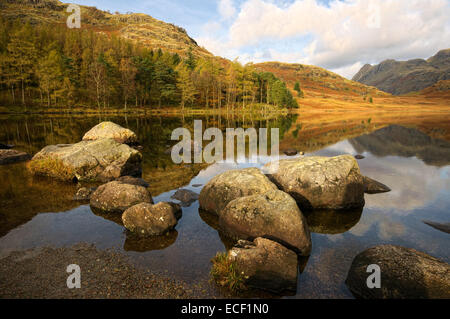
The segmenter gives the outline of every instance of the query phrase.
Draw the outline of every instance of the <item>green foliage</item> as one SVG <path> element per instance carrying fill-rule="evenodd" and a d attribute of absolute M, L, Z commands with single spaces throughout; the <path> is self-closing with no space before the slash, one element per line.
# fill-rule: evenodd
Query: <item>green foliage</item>
<path fill-rule="evenodd" d="M 213 265 L 210 273 L 213 280 L 219 285 L 227 288 L 233 292 L 237 292 L 242 291 L 247 289 L 244 284 L 245 280 L 244 276 L 238 270 L 235 264 L 231 262 L 226 253 L 218 253 L 212 260 Z"/>
<path fill-rule="evenodd" d="M 79 105 L 96 106 L 98 110 L 133 105 L 137 107 L 158 108 L 170 106 L 196 106 L 208 108 L 249 108 L 257 104 L 270 104 L 280 108 L 298 108 L 298 104 L 284 83 L 275 77 L 272 73 L 258 72 L 252 64 L 243 65 L 236 61 L 232 62 L 213 57 L 197 58 L 189 47 L 185 57 L 158 49 L 154 51 L 116 36 L 97 33 L 91 30 L 69 29 L 64 26 L 39 24 L 32 27 L 18 20 L 13 23 L 0 20 L 0 103 L 7 106 L 25 105 L 43 107 L 62 107 Z"/>

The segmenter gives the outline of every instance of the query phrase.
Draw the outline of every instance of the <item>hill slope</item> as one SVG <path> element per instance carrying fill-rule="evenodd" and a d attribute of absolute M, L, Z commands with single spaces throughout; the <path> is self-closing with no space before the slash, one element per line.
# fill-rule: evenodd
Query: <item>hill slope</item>
<path fill-rule="evenodd" d="M 187 33 L 183 28 L 157 20 L 148 15 L 135 13 L 129 14 L 110 13 L 105 11 L 100 10 L 94 7 L 81 6 L 81 27 L 85 29 L 91 29 L 95 31 L 107 34 L 113 34 L 142 44 L 155 49 L 161 48 L 162 50 L 180 54 L 181 56 L 185 56 L 190 47 L 194 55 L 199 57 L 212 56 L 212 54 L 205 49 L 199 46 Z M 7 20 L 14 20 L 18 18 L 31 24 L 48 23 L 61 24 L 65 24 L 69 15 L 66 11 L 68 5 L 56 0 L 2 0 L 0 3 L 0 17 Z"/>
<path fill-rule="evenodd" d="M 422 90 L 433 85 L 439 81 L 444 80 L 450 80 L 450 49 L 439 51 L 435 56 L 427 60 L 419 59 L 404 61 L 387 60 L 379 64 L 374 66 L 367 64 L 353 77 L 354 81 L 377 87 L 379 89 L 396 95 L 400 95 L 408 93 Z"/>
<path fill-rule="evenodd" d="M 276 62 L 267 62 L 254 65 L 256 68 L 267 72 L 271 72 L 287 83 L 290 88 L 294 87 L 295 82 L 299 82 L 302 89 L 306 97 L 327 96 L 356 97 L 373 96 L 389 96 L 389 94 L 380 91 L 374 87 L 370 86 L 346 79 L 341 76 L 322 68 L 314 66 L 298 64 L 291 64 Z"/>

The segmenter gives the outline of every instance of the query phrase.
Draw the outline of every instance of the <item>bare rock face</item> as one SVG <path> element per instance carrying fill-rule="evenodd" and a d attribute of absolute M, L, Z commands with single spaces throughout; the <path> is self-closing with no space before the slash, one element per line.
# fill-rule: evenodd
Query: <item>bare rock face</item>
<path fill-rule="evenodd" d="M 347 277 L 346 283 L 350 290 L 358 297 L 370 299 L 435 299 L 439 298 L 450 299 L 450 265 L 426 254 L 415 250 L 397 246 L 387 245 L 382 245 L 368 249 L 360 254 L 354 259 Z M 373 264 L 379 265 L 381 272 L 381 288 L 377 288 L 369 289 L 367 285 L 367 278 L 371 275 L 367 271 L 367 267 Z"/>
<path fill-rule="evenodd" d="M 356 160 L 352 155 L 344 155 L 330 158 L 326 157 L 310 157 L 295 159 L 281 160 L 276 163 L 269 163 L 264 168 L 271 172 L 269 177 L 280 189 L 289 194 L 294 198 L 302 209 L 337 209 L 335 210 L 358 208 L 363 207 L 365 203 L 364 198 L 364 180 Z"/>
<path fill-rule="evenodd" d="M 93 193 L 90 200 L 90 204 L 92 208 L 105 213 L 122 213 L 129 208 L 141 203 L 154 203 L 151 195 L 147 188 L 140 186 L 128 184 L 116 181 L 111 182 L 101 186 Z"/>
<path fill-rule="evenodd" d="M 298 272 L 298 263 L 297 256 L 294 252 L 275 242 L 264 238 L 256 238 L 253 243 L 243 241 L 239 242 L 237 246 L 228 252 L 228 257 L 236 266 L 238 273 L 244 276 L 246 286 L 271 291 L 276 293 L 280 293 L 284 291 L 296 291 Z"/>
<path fill-rule="evenodd" d="M 239 239 L 251 240 L 258 237 L 264 237 L 280 243 L 297 252 L 299 255 L 308 256 L 311 251 L 311 238 L 308 226 L 305 218 L 299 209 L 295 201 L 290 195 L 278 190 L 272 190 L 267 193 L 238 198 L 230 202 L 222 212 L 219 218 L 219 227 L 220 231 L 230 238 Z"/>
<path fill-rule="evenodd" d="M 31 159 L 31 156 L 27 153 L 15 150 L 7 149 L 0 149 L 0 165 L 4 165 L 17 163 L 27 161 Z"/>
<path fill-rule="evenodd" d="M 220 215 L 220 213 L 230 201 L 241 197 L 259 194 L 263 194 L 271 190 L 277 190 L 277 188 L 258 168 L 247 168 L 249 169 L 235 170 L 228 171 L 215 177 L 205 185 L 200 194 L 199 202 L 202 209 L 206 211 Z"/>
<path fill-rule="evenodd" d="M 95 141 L 84 141 L 76 144 L 66 145 L 57 145 L 47 146 L 34 156 L 30 164 L 30 169 L 34 174 L 47 176 L 66 181 L 98 181 L 105 182 L 113 180 L 126 175 L 140 176 L 142 173 L 142 154 L 127 145 L 118 143 L 111 139 L 102 139 Z"/>
<path fill-rule="evenodd" d="M 181 218 L 181 207 L 177 204 L 161 202 L 155 205 L 147 203 L 142 203 L 134 206 L 126 210 L 122 216 L 122 220 L 125 227 L 130 231 L 142 237 L 162 235 L 175 228 L 179 219 Z"/>
<path fill-rule="evenodd" d="M 83 141 L 93 141 L 103 139 L 112 139 L 119 143 L 126 144 L 133 144 L 138 142 L 136 134 L 130 130 L 112 122 L 102 122 L 94 127 L 83 136 Z"/>

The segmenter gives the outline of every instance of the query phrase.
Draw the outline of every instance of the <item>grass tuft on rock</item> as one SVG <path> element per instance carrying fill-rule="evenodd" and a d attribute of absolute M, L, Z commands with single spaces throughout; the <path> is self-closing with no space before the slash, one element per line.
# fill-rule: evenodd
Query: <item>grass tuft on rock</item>
<path fill-rule="evenodd" d="M 213 265 L 210 274 L 215 283 L 222 287 L 224 287 L 235 293 L 247 290 L 247 288 L 245 285 L 245 278 L 243 274 L 238 271 L 236 264 L 229 259 L 227 253 L 218 253 L 211 261 Z"/>
<path fill-rule="evenodd" d="M 56 158 L 46 158 L 42 159 L 34 160 L 29 163 L 29 168 L 33 174 L 40 175 L 48 176 L 57 178 L 61 180 L 66 180 L 68 181 L 74 179 L 74 173 L 71 168 L 67 167 L 60 159 Z"/>

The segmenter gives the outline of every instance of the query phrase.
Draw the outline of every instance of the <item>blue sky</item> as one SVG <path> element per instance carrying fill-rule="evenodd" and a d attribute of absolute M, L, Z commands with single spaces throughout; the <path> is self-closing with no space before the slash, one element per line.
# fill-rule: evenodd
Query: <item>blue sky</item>
<path fill-rule="evenodd" d="M 255 0 L 147 0 L 128 2 L 116 0 L 75 0 L 78 4 L 94 6 L 100 9 L 112 11 L 146 13 L 158 19 L 178 25 L 186 29 L 191 37 L 214 54 L 231 59 L 238 58 L 242 63 L 250 62 L 277 61 L 318 65 L 350 78 L 366 63 L 374 64 L 390 58 L 402 60 L 417 58 L 428 58 L 438 51 L 450 47 L 450 0 Z"/>

